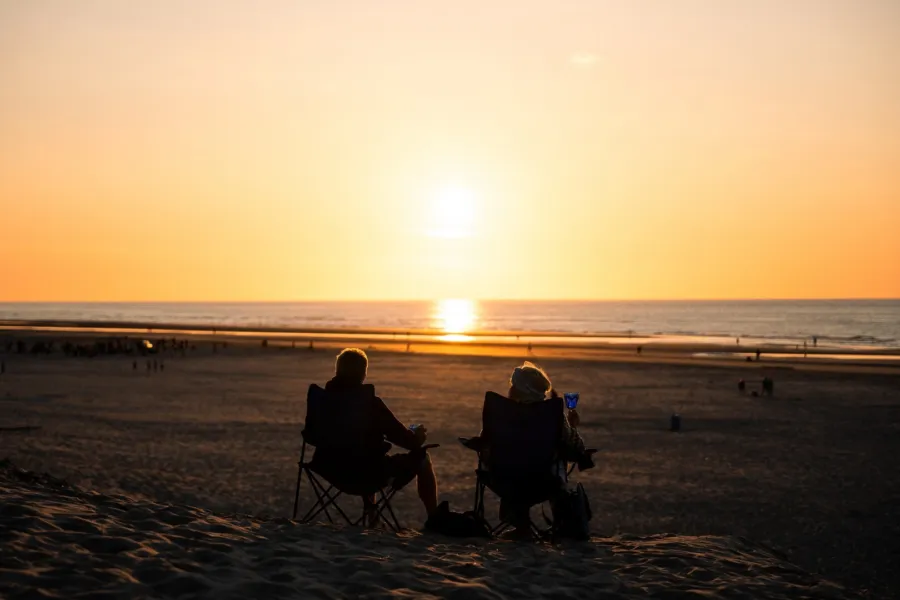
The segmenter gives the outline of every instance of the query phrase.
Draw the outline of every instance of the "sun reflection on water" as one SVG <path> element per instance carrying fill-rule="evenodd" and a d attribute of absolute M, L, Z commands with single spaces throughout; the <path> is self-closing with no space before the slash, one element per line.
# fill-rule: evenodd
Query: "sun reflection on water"
<path fill-rule="evenodd" d="M 477 307 L 474 301 L 467 299 L 446 299 L 435 302 L 433 313 L 433 326 L 437 329 L 445 331 L 445 335 L 439 336 L 441 340 L 454 342 L 469 341 L 472 337 L 464 334 L 471 332 L 476 328 L 477 320 Z"/>

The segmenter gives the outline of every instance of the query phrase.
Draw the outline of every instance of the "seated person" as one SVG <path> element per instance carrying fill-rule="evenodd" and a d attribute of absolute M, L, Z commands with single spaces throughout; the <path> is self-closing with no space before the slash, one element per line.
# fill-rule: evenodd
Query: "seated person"
<path fill-rule="evenodd" d="M 524 404 L 542 402 L 549 398 L 559 398 L 558 393 L 553 387 L 547 373 L 529 361 L 525 361 L 522 366 L 515 368 L 510 378 L 509 399 Z M 580 416 L 576 409 L 564 412 L 560 440 L 559 456 L 561 461 L 577 461 L 583 457 L 585 452 L 584 442 L 577 430 L 580 420 Z M 489 456 L 489 448 L 484 453 Z"/>
<path fill-rule="evenodd" d="M 362 480 L 371 481 L 373 477 L 380 482 L 417 480 L 418 494 L 429 516 L 434 512 L 438 503 L 438 492 L 436 478 L 429 455 L 422 447 L 426 439 L 427 430 L 423 425 L 413 431 L 400 422 L 380 398 L 376 396 L 373 384 L 364 384 L 367 373 L 368 359 L 363 350 L 348 347 L 337 356 L 335 375 L 325 386 L 329 403 L 336 403 L 335 439 L 321 441 L 317 446 L 313 461 L 318 470 L 328 472 L 343 480 Z M 387 455 L 393 444 L 410 452 Z M 374 505 L 375 500 L 374 496 L 367 499 L 368 506 Z M 370 525 L 375 515 L 370 514 Z"/>
<path fill-rule="evenodd" d="M 558 395 L 545 371 L 530 362 L 526 361 L 523 365 L 515 368 L 511 376 L 508 398 L 516 402 L 524 404 L 543 402 L 549 397 L 557 399 Z M 585 444 L 577 429 L 580 422 L 580 417 L 576 409 L 563 412 L 557 455 L 558 461 L 553 466 L 553 475 L 558 477 L 560 489 L 564 488 L 566 481 L 566 461 L 576 462 L 584 459 L 586 455 Z M 501 518 L 508 521 L 517 528 L 527 527 L 528 506 L 517 506 L 505 498 L 501 503 Z M 490 470 L 490 447 L 486 447 L 482 454 L 486 468 Z"/>

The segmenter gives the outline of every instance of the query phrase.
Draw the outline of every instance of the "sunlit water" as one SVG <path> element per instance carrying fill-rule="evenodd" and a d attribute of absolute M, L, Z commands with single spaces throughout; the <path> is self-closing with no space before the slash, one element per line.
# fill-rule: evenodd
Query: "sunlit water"
<path fill-rule="evenodd" d="M 435 302 L 331 302 L 257 303 L 0 303 L 0 319 L 126 322 L 198 326 L 339 329 L 350 328 L 387 329 L 399 331 L 435 330 L 451 341 L 466 341 L 479 332 L 524 332 L 557 332 L 561 340 L 571 336 L 625 336 L 621 340 L 636 344 L 643 336 L 665 336 L 670 339 L 733 344 L 739 336 L 743 345 L 760 343 L 799 347 L 805 340 L 811 349 L 814 335 L 819 347 L 868 348 L 900 348 L 900 300 L 745 301 L 676 301 L 586 302 L 476 301 L 465 299 L 448 299 Z"/>

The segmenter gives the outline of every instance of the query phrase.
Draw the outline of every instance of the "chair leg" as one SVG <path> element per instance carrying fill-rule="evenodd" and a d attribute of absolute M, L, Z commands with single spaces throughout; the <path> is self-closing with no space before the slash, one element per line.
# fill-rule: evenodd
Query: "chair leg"
<path fill-rule="evenodd" d="M 319 502 L 313 506 L 304 518 L 303 522 L 307 523 L 324 511 L 331 524 L 335 523 L 328 510 L 328 506 L 333 506 L 348 525 L 353 525 L 352 521 L 347 515 L 336 501 L 341 494 L 340 490 L 332 496 L 331 493 L 332 485 L 326 490 L 322 484 L 312 473 L 307 473 L 319 498 Z M 327 501 L 323 500 L 323 496 Z"/>
<path fill-rule="evenodd" d="M 379 513 L 384 521 L 390 526 L 391 526 L 384 514 L 384 509 L 386 508 L 390 515 L 393 522 L 393 527 L 396 532 L 398 532 L 402 529 L 390 503 L 396 493 L 397 490 L 393 489 L 387 496 L 386 496 L 383 490 L 381 491 L 383 506 Z"/>
<path fill-rule="evenodd" d="M 377 521 L 384 522 L 388 529 L 398 532 L 402 529 L 391 507 L 390 503 L 397 491 L 393 489 L 386 495 L 383 489 L 380 490 L 381 498 L 374 506 L 376 512 L 375 516 Z M 394 523 L 386 517 L 385 510 L 389 514 Z M 361 522 L 365 518 L 365 513 L 357 523 Z"/>
<path fill-rule="evenodd" d="M 303 469 L 302 462 L 298 462 L 298 474 L 295 493 L 295 498 L 293 508 L 292 516 L 292 520 L 296 520 L 298 508 L 302 475 Z"/>
<path fill-rule="evenodd" d="M 331 487 L 326 491 L 310 473 L 309 478 L 310 484 L 317 498 L 316 502 L 310 508 L 301 520 L 302 523 L 308 523 L 325 510 L 325 512 L 331 522 L 331 518 L 327 511 L 327 505 L 333 503 L 337 496 L 332 497 L 330 493 Z"/>
<path fill-rule="evenodd" d="M 491 529 L 491 534 L 495 536 L 499 535 L 504 532 L 511 527 L 511 524 L 502 520 L 497 526 Z"/>
<path fill-rule="evenodd" d="M 305 439 L 302 445 L 300 461 L 298 463 L 298 475 L 295 493 L 295 498 L 292 516 L 292 519 L 296 520 L 296 516 L 298 508 L 301 483 L 303 468 L 303 464 L 305 456 L 306 443 Z"/>

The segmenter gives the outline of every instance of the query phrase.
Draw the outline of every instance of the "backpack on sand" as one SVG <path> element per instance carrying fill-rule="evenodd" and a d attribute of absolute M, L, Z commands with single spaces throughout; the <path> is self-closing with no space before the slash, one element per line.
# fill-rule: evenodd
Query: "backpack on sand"
<path fill-rule="evenodd" d="M 576 487 L 562 492 L 553 504 L 553 513 L 554 519 L 553 530 L 559 537 L 572 539 L 580 541 L 586 541 L 590 539 L 590 531 L 589 522 L 592 516 L 589 500 L 582 484 L 578 483 Z"/>
<path fill-rule="evenodd" d="M 470 538 L 475 537 L 489 538 L 493 537 L 486 523 L 473 512 L 469 511 L 462 513 L 454 512 L 449 509 L 449 503 L 445 501 L 438 506 L 436 510 L 428 519 L 425 524 L 425 529 L 431 531 L 452 537 Z"/>

